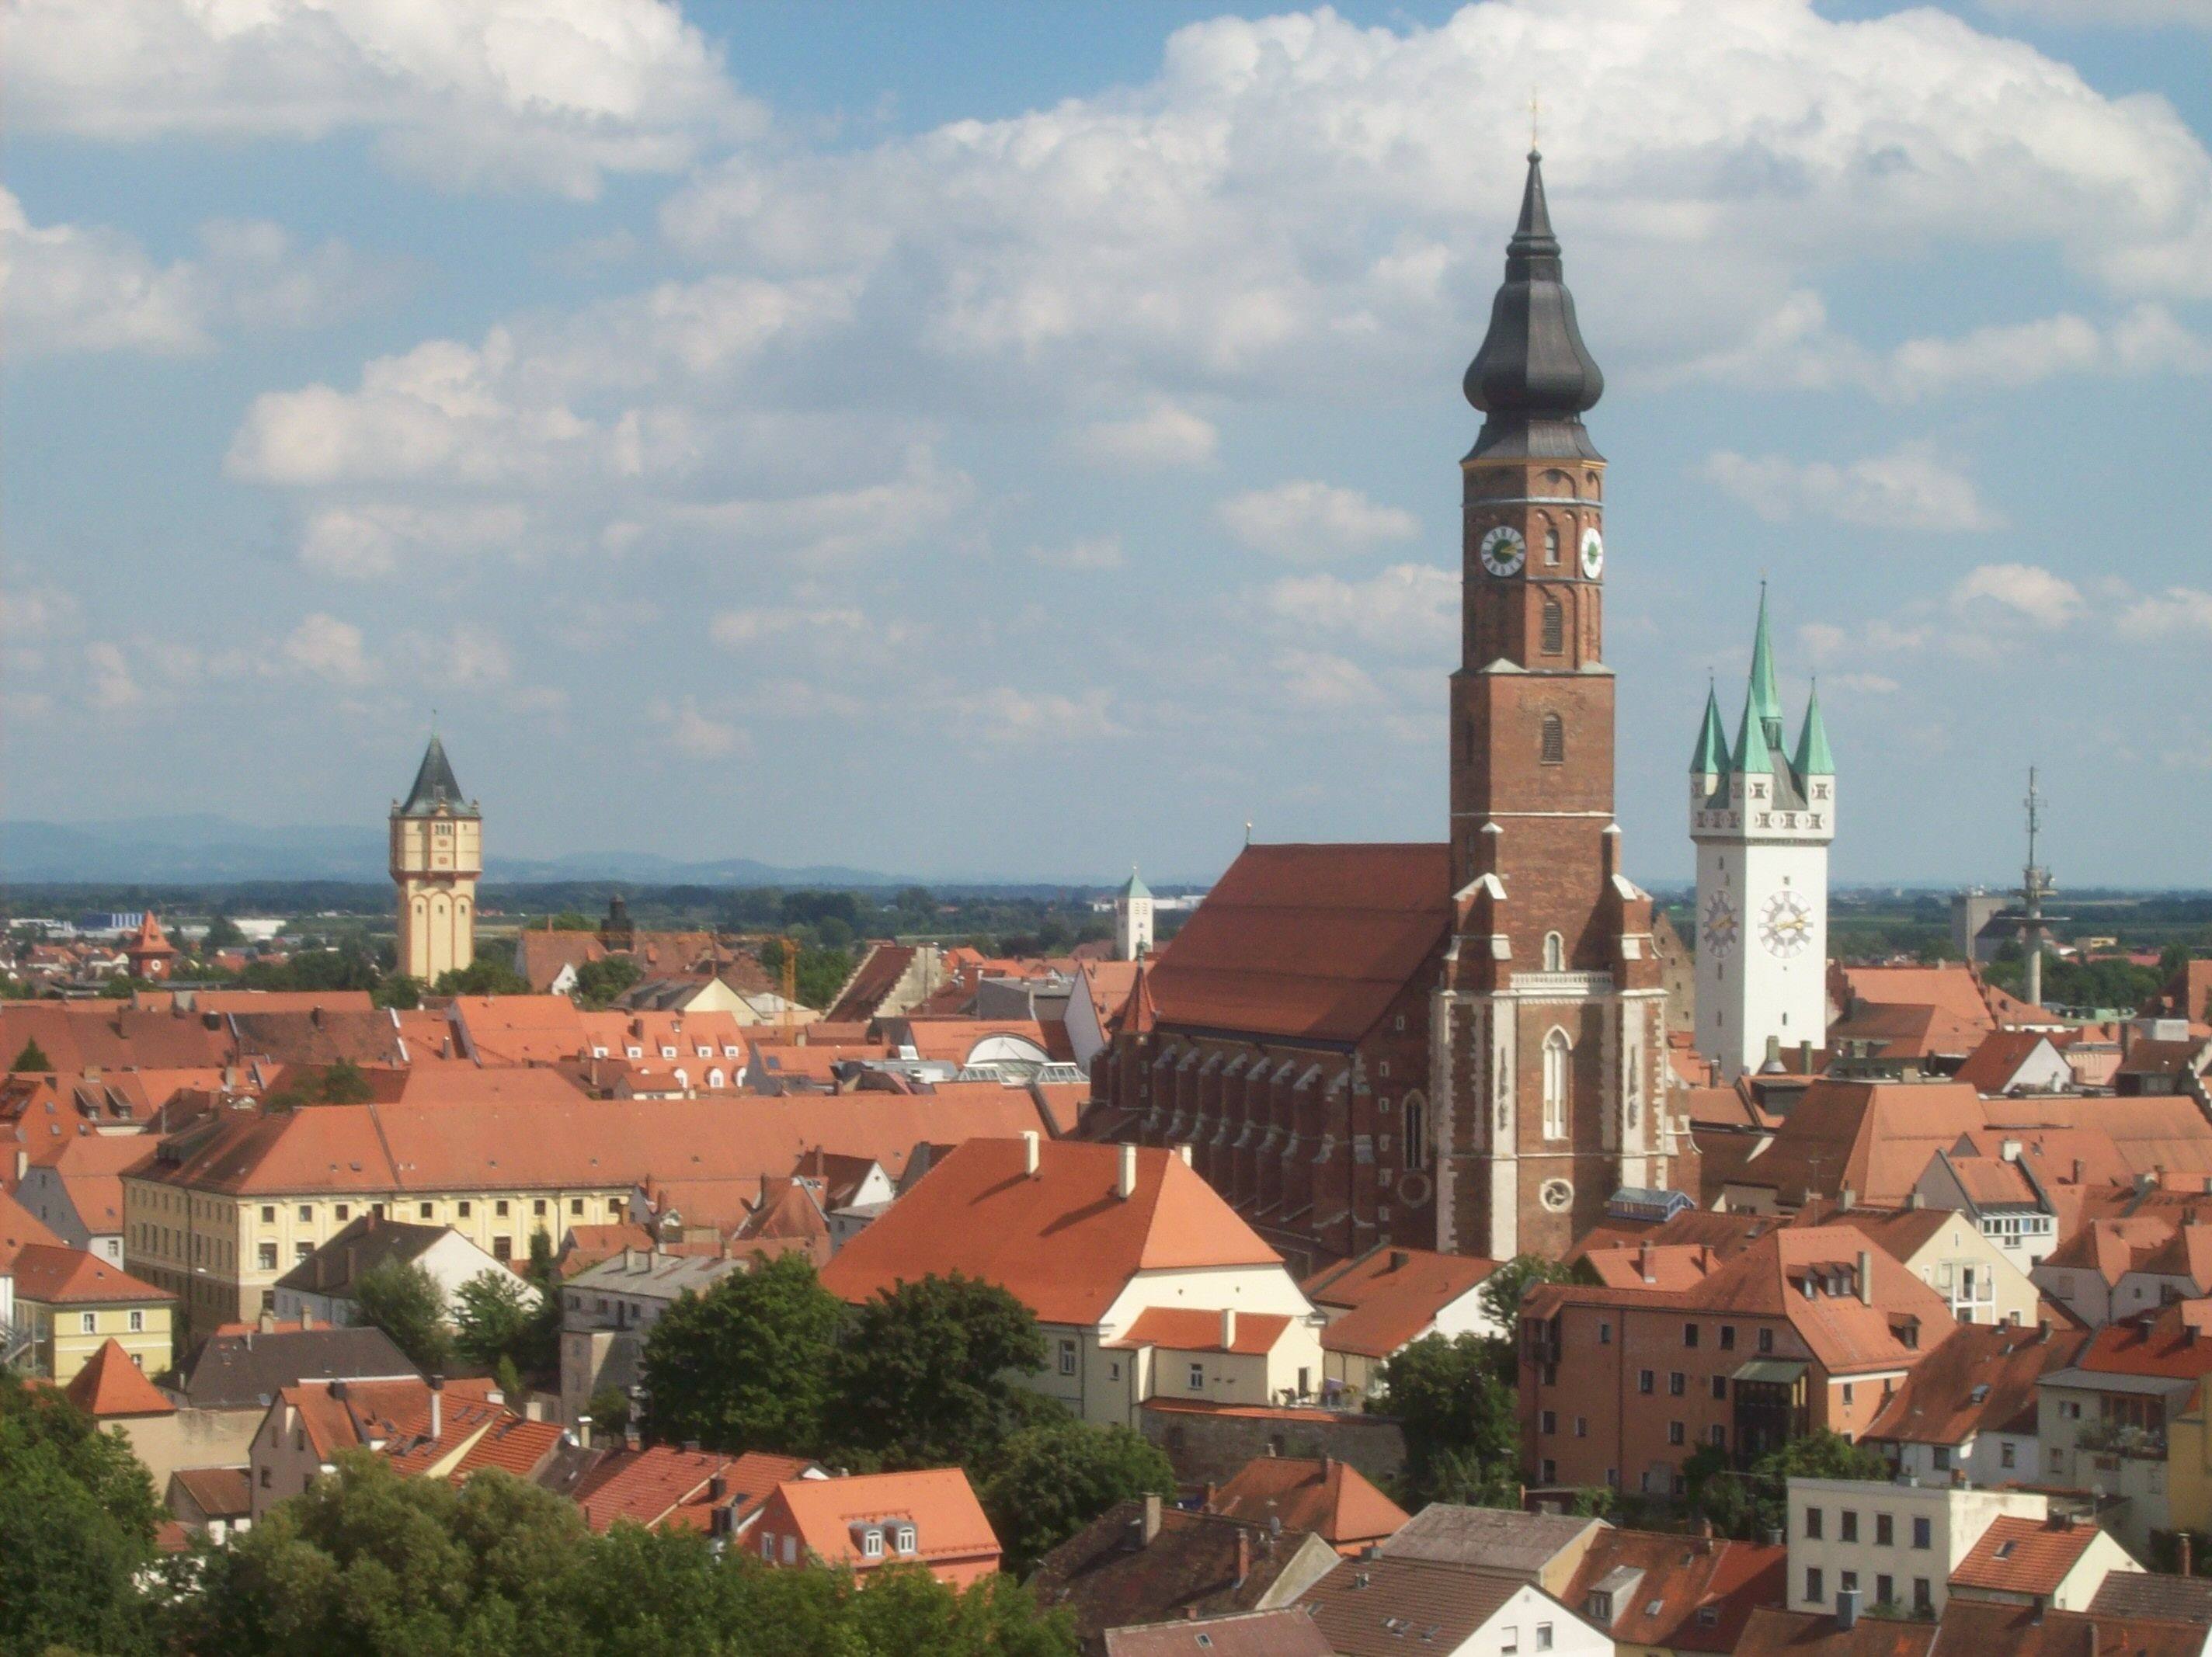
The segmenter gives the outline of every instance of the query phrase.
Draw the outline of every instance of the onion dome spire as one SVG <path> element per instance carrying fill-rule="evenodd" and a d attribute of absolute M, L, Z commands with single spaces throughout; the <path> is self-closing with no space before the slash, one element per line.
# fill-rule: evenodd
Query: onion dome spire
<path fill-rule="evenodd" d="M 1540 153 L 1532 148 L 1519 222 L 1509 244 L 1504 282 L 1495 295 L 1489 330 L 1464 379 L 1468 400 L 1488 416 L 1473 452 L 1599 458 L 1579 416 L 1600 400 L 1603 376 L 1580 337 L 1572 297 L 1564 282 L 1560 246 L 1552 228 L 1540 169 Z"/>
<path fill-rule="evenodd" d="M 1793 761 L 1793 768 L 1799 777 L 1832 777 L 1836 774 L 1814 684 L 1809 696 L 1804 720 Z"/>

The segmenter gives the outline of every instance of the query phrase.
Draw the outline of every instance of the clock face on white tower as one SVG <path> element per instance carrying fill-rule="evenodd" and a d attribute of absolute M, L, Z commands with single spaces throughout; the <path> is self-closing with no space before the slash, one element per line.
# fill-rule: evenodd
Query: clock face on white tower
<path fill-rule="evenodd" d="M 1711 895 L 1705 907 L 1701 924 L 1701 936 L 1704 944 L 1717 956 L 1724 957 L 1732 953 L 1739 936 L 1740 922 L 1727 893 L 1717 891 Z"/>
<path fill-rule="evenodd" d="M 1802 954 L 1811 944 L 1814 934 L 1814 915 L 1809 905 L 1794 891 L 1783 890 L 1770 897 L 1761 910 L 1759 938 L 1767 952 L 1781 959 L 1793 959 Z"/>
<path fill-rule="evenodd" d="M 1479 545 L 1480 556 L 1485 567 L 1493 576 L 1506 577 L 1516 573 L 1525 562 L 1527 549 L 1525 539 L 1518 531 L 1509 525 L 1499 525 L 1486 532 Z"/>

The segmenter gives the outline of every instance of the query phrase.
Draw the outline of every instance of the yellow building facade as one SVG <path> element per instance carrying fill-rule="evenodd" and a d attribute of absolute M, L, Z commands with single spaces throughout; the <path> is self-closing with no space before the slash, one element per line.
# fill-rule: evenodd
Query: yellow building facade
<path fill-rule="evenodd" d="M 83 1251 L 33 1245 L 19 1252 L 15 1273 L 14 1316 L 16 1331 L 29 1339 L 29 1363 L 33 1373 L 66 1387 L 110 1338 L 116 1340 L 137 1367 L 150 1377 L 166 1372 L 173 1363 L 175 1301 L 172 1295 Z"/>
<path fill-rule="evenodd" d="M 392 809 L 390 819 L 390 871 L 398 890 L 396 958 L 398 970 L 430 984 L 447 971 L 465 970 L 473 962 L 477 881 L 482 871 L 481 813 L 461 792 L 440 738 L 432 736 L 408 798 Z"/>

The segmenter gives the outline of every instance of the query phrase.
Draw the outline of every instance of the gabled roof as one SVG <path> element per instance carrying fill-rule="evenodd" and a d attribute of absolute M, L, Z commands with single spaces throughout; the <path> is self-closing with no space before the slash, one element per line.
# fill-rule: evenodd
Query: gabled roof
<path fill-rule="evenodd" d="M 1951 1573 L 1951 1587 L 2046 1596 L 2054 1594 L 2101 1532 L 2094 1523 L 2074 1522 L 2065 1518 L 2040 1520 L 2015 1516 L 2001 1516 L 1994 1520 Z"/>
<path fill-rule="evenodd" d="M 359 1276 L 386 1262 L 410 1263 L 418 1259 L 447 1235 L 450 1227 L 400 1222 L 371 1212 L 353 1220 L 276 1281 L 277 1288 L 348 1299 Z"/>
<path fill-rule="evenodd" d="M 1377 1023 L 1440 945 L 1452 920 L 1449 848 L 1442 844 L 1247 845 L 1177 934 L 1152 962 L 1144 978 L 1159 1028 L 1257 1033 L 1344 1043 L 1357 1042 Z"/>
<path fill-rule="evenodd" d="M 1732 1651 L 1752 1611 L 1759 1605 L 1780 1601 L 1785 1595 L 1787 1548 L 1696 1536 L 1608 1527 L 1598 1531 L 1560 1598 L 1570 1609 L 1609 1633 L 1617 1646 L 1725 1653 Z M 1613 1590 L 1610 1622 L 1591 1609 L 1589 1596 L 1609 1578 L 1624 1570 L 1636 1573 L 1632 1593 Z"/>
<path fill-rule="evenodd" d="M 1431 1563 L 1484 1567 L 1533 1580 L 1559 1554 L 1602 1523 L 1594 1518 L 1433 1502 L 1421 1510 L 1381 1547 L 1384 1557 Z"/>
<path fill-rule="evenodd" d="M 2025 1065 L 2050 1039 L 2045 1033 L 2032 1030 L 1994 1030 L 1984 1036 L 1954 1075 L 1954 1079 L 1968 1083 L 1984 1094 L 2000 1094 L 2008 1089 Z"/>
<path fill-rule="evenodd" d="M 1324 1349 L 1385 1358 L 1427 1332 L 1443 1310 L 1473 1291 L 1497 1269 L 1498 1262 L 1484 1259 L 1379 1245 L 1356 1259 L 1322 1270 L 1305 1282 L 1305 1293 L 1318 1305 L 1342 1312 L 1321 1333 Z"/>
<path fill-rule="evenodd" d="M 1411 1516 L 1354 1468 L 1334 1458 L 1255 1457 L 1211 1494 L 1206 1507 L 1212 1513 L 1264 1524 L 1278 1520 L 1285 1529 L 1313 1531 L 1341 1551 L 1389 1537 L 1407 1523 Z"/>
<path fill-rule="evenodd" d="M 2104 1375 L 2179 1380 L 2200 1378 L 2212 1373 L 2212 1338 L 2207 1338 L 2203 1316 L 2208 1302 L 2179 1302 L 2155 1313 L 2097 1329 L 2074 1369 L 2090 1376 Z"/>
<path fill-rule="evenodd" d="M 1271 1609 L 1112 1629 L 1103 1635 L 1104 1657 L 1332 1657 L 1330 1645 L 1306 1611 L 1294 1605 Z"/>
<path fill-rule="evenodd" d="M 881 1557 L 866 1557 L 855 1535 L 855 1527 L 872 1521 L 910 1520 L 916 1530 L 915 1558 L 923 1562 L 969 1560 L 998 1557 L 1001 1546 L 963 1469 L 955 1467 L 817 1479 L 794 1478 L 778 1484 L 769 1505 L 769 1518 L 787 1512 L 805 1547 L 825 1563 L 859 1568 L 883 1563 L 896 1557 L 888 1546 Z"/>
<path fill-rule="evenodd" d="M 2113 1571 L 2106 1575 L 2091 1602 L 2088 1611 L 2099 1618 L 2143 1619 L 2204 1625 L 2212 1624 L 2212 1579 L 2156 1573 Z"/>
<path fill-rule="evenodd" d="M 928 1172 L 894 1207 L 845 1245 L 823 1272 L 823 1284 L 848 1302 L 860 1303 L 905 1281 L 957 1272 L 1002 1284 L 1047 1323 L 1097 1324 L 1130 1279 L 1139 1272 L 1279 1264 L 1279 1257 L 1175 1151 L 1136 1148 L 1134 1187 L 1127 1199 L 1115 1195 L 1122 1147 L 1074 1142 L 1039 1142 L 1037 1173 L 1026 1173 L 1024 1140 L 978 1138 L 960 1145 Z"/>
<path fill-rule="evenodd" d="M 1160 1347 L 1179 1351 L 1207 1351 L 1255 1356 L 1272 1351 L 1293 1321 L 1287 1315 L 1250 1313 L 1237 1313 L 1232 1335 L 1224 1339 L 1224 1314 L 1193 1308 L 1152 1307 L 1143 1310 L 1120 1338 L 1105 1344 L 1116 1348 Z"/>
<path fill-rule="evenodd" d="M 815 1464 L 803 1459 L 754 1452 L 739 1454 L 684 1450 L 671 1445 L 654 1445 L 635 1450 L 616 1449 L 592 1469 L 574 1496 L 592 1530 L 604 1533 L 617 1522 L 704 1531 L 709 1527 L 711 1513 L 716 1507 L 731 1507 L 741 1525 L 757 1513 L 781 1484 L 805 1477 Z M 714 1480 L 723 1481 L 719 1499 L 714 1495 Z"/>
<path fill-rule="evenodd" d="M 1982 1431 L 2034 1431 L 2038 1382 L 2042 1376 L 2075 1363 L 2088 1339 L 2086 1332 L 2064 1329 L 2043 1330 L 2003 1326 L 1961 1325 L 1905 1378 L 1864 1435 L 1877 1441 L 1958 1446 Z"/>
<path fill-rule="evenodd" d="M 1066 1609 L 1087 1643 L 1110 1629 L 1180 1615 L 1205 1616 L 1255 1608 L 1276 1591 L 1286 1569 L 1309 1549 L 1332 1559 L 1335 1551 L 1313 1533 L 1286 1527 L 1279 1536 L 1262 1525 L 1165 1505 L 1158 1511 L 1157 1533 L 1146 1539 L 1146 1502 L 1132 1499 L 1116 1504 L 1046 1555 L 1030 1581 L 1042 1609 Z"/>
<path fill-rule="evenodd" d="M 180 1469 L 171 1474 L 173 1483 L 185 1492 L 204 1516 L 210 1520 L 249 1517 L 252 1505 L 251 1469 L 247 1467 L 212 1466 Z"/>
<path fill-rule="evenodd" d="M 104 1342 L 64 1391 L 70 1401 L 99 1420 L 173 1415 L 176 1407 L 150 1382 L 118 1341 L 112 1337 Z"/>
<path fill-rule="evenodd" d="M 1990 1652 L 2003 1652 L 2009 1657 L 2200 1657 L 2206 1635 L 2202 1625 L 2049 1610 L 2032 1605 L 2011 1604 L 1954 1595 L 1946 1606 L 1929 1657 L 1985 1657 Z"/>
<path fill-rule="evenodd" d="M 321 1326 L 264 1332 L 252 1329 L 210 1336 L 186 1365 L 175 1389 L 191 1407 L 216 1410 L 266 1405 L 285 1387 L 322 1379 L 419 1378 L 419 1373 L 381 1330 L 365 1326 L 355 1327 Z"/>
<path fill-rule="evenodd" d="M 1937 1637 L 1938 1627 L 1933 1623 L 1862 1616 L 1849 1630 L 1839 1628 L 1834 1617 L 1792 1611 L 1773 1605 L 1755 1609 L 1746 1620 L 1743 1635 L 1735 1648 L 1735 1657 L 1929 1657 Z"/>
<path fill-rule="evenodd" d="M 1773 1189 L 1783 1206 L 1797 1206 L 1812 1194 L 1832 1195 L 1849 1187 L 1860 1202 L 1883 1207 L 1902 1207 L 1936 1152 L 1954 1146 L 1962 1133 L 1986 1126 L 1982 1100 L 1972 1087 L 1954 1083 L 1856 1081 L 1823 1077 L 1813 1082 L 1776 1134 L 1767 1152 L 1738 1177 Z"/>
<path fill-rule="evenodd" d="M 173 1302 L 175 1295 L 135 1278 L 90 1252 L 64 1247 L 32 1244 L 19 1248 L 13 1265 L 15 1298 L 46 1305 Z"/>
<path fill-rule="evenodd" d="M 0 1272 L 9 1271 L 21 1251 L 27 1247 L 65 1247 L 62 1239 L 29 1212 L 9 1193 L 0 1190 Z"/>
<path fill-rule="evenodd" d="M 1443 1652 L 1456 1651 L 1522 1589 L 1541 1593 L 1524 1578 L 1498 1571 L 1387 1555 L 1375 1559 L 1348 1559 L 1300 1597 L 1339 1657 L 1387 1657 L 1425 1646 Z"/>

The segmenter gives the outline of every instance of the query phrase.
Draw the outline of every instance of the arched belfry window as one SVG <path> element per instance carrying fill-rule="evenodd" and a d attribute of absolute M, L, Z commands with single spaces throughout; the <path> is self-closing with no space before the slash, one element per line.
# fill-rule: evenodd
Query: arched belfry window
<path fill-rule="evenodd" d="M 1546 935 L 1543 944 L 1543 971 L 1554 973 L 1565 971 L 1565 955 L 1563 937 L 1559 932 L 1552 932 Z"/>
<path fill-rule="evenodd" d="M 1556 528 L 1547 527 L 1543 536 L 1543 545 L 1546 564 L 1555 567 L 1559 561 L 1560 538 Z"/>
<path fill-rule="evenodd" d="M 1548 1139 L 1565 1138 L 1571 1060 L 1571 1043 L 1565 1031 L 1555 1026 L 1545 1038 L 1542 1054 L 1542 1102 L 1544 1137 Z"/>
<path fill-rule="evenodd" d="M 1540 727 L 1540 761 L 1546 764 L 1564 764 L 1565 743 L 1563 718 L 1556 713 L 1546 713 L 1542 719 Z"/>
<path fill-rule="evenodd" d="M 1544 602 L 1541 616 L 1540 649 L 1545 655 L 1557 655 L 1564 651 L 1565 625 L 1563 607 L 1557 598 L 1547 597 Z"/>

